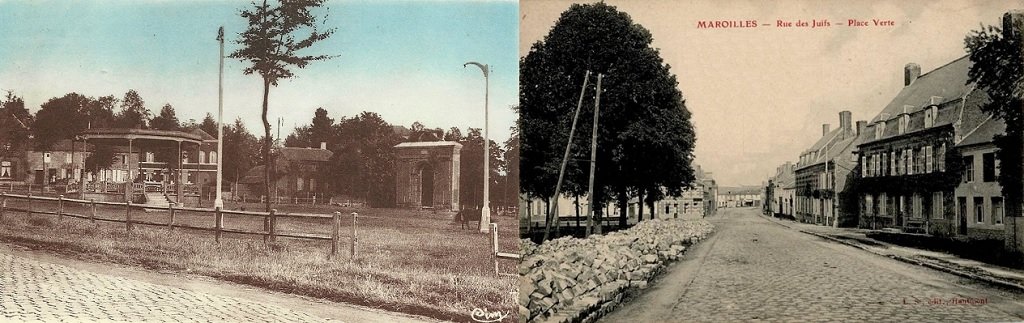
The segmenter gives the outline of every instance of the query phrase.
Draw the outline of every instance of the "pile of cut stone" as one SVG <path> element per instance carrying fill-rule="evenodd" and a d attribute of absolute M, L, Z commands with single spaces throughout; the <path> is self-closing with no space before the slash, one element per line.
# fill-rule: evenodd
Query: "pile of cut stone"
<path fill-rule="evenodd" d="M 679 259 L 686 247 L 706 238 L 713 231 L 713 225 L 703 220 L 654 219 L 642 222 L 629 229 L 582 239 L 567 237 L 547 241 L 539 246 L 527 240 L 520 241 L 523 260 L 520 265 L 519 318 L 532 322 L 593 322 L 610 311 L 621 302 L 624 294 L 631 289 L 643 289 L 669 262 Z"/>

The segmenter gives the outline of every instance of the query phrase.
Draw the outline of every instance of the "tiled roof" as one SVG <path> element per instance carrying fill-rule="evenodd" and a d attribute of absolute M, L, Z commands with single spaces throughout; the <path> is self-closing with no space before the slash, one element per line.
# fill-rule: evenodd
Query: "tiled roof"
<path fill-rule="evenodd" d="M 204 141 L 216 141 L 216 138 L 213 137 L 209 134 L 203 130 L 197 128 L 189 132 L 190 133 L 199 136 Z"/>
<path fill-rule="evenodd" d="M 956 147 L 961 147 L 987 143 L 991 143 L 994 137 L 997 135 L 1006 133 L 1006 123 L 1001 119 L 989 118 L 976 128 L 965 136 L 961 142 L 957 143 Z"/>
<path fill-rule="evenodd" d="M 395 146 L 396 148 L 415 147 L 432 147 L 455 146 L 459 147 L 463 146 L 460 143 L 452 141 L 426 141 L 422 142 L 404 142 L 399 144 Z"/>
<path fill-rule="evenodd" d="M 761 194 L 761 186 L 741 186 L 739 187 L 721 187 L 717 190 L 719 195 L 744 195 Z"/>
<path fill-rule="evenodd" d="M 292 161 L 317 161 L 322 162 L 330 160 L 333 154 L 330 150 L 315 148 L 285 147 L 279 149 L 280 157 Z"/>
<path fill-rule="evenodd" d="M 971 86 L 967 83 L 971 62 L 966 55 L 947 64 L 920 76 L 910 85 L 903 88 L 891 102 L 874 118 L 870 120 L 869 124 L 880 120 L 881 114 L 888 114 L 889 118 L 893 118 L 902 113 L 905 105 L 914 106 L 909 112 L 916 112 L 931 104 L 931 96 L 941 96 L 943 102 L 960 98 L 970 91 Z"/>
<path fill-rule="evenodd" d="M 259 165 L 254 167 L 247 172 L 244 177 L 239 180 L 240 183 L 247 184 L 259 184 L 264 183 L 264 177 L 265 165 Z"/>

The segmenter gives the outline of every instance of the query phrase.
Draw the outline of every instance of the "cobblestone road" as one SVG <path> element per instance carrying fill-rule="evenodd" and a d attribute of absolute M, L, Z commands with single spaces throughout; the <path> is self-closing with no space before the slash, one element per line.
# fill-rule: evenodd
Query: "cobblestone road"
<path fill-rule="evenodd" d="M 85 271 L 68 267 L 0 253 L 0 322 L 42 321 L 47 322 L 91 322 L 100 321 L 139 322 L 143 321 L 172 322 L 316 322 L 325 320 L 307 314 L 257 302 L 187 290 Z"/>
<path fill-rule="evenodd" d="M 968 322 L 1021 321 L 1024 317 L 1024 304 L 1020 294 L 993 288 L 954 276 L 868 253 L 862 250 L 830 242 L 772 223 L 758 215 L 757 209 L 724 209 L 710 219 L 716 226 L 716 234 L 689 251 L 683 261 L 675 266 L 651 288 L 607 317 L 601 322 L 724 322 L 747 321 L 774 322 L 937 322 L 961 321 Z"/>

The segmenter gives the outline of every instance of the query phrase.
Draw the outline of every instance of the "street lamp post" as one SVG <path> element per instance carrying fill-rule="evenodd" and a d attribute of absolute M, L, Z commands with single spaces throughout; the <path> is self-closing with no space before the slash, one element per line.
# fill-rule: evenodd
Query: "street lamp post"
<path fill-rule="evenodd" d="M 489 231 L 490 218 L 489 197 L 489 150 L 488 127 L 488 112 L 489 90 L 489 65 L 473 62 L 468 62 L 464 64 L 464 68 L 469 65 L 474 65 L 480 68 L 483 73 L 485 80 L 485 109 L 484 126 L 483 130 L 484 136 L 483 140 L 484 176 L 483 197 L 480 221 L 480 232 L 485 233 Z"/>
<path fill-rule="evenodd" d="M 223 127 L 222 123 L 223 111 L 223 73 L 224 51 L 224 27 L 219 27 L 217 40 L 219 41 L 220 49 L 220 54 L 218 94 L 218 131 L 217 162 L 217 169 L 216 186 L 215 190 L 216 194 L 214 205 L 215 208 L 224 208 L 221 189 L 222 187 L 222 172 L 223 168 L 222 164 L 223 146 Z"/>

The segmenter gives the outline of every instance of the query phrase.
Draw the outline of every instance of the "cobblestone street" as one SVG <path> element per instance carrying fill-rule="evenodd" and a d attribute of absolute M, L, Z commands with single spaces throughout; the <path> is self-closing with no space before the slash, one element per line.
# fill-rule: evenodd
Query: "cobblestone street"
<path fill-rule="evenodd" d="M 258 302 L 165 286 L 124 278 L 100 274 L 60 265 L 42 262 L 0 252 L 0 321 L 88 322 L 103 321 L 137 322 L 142 321 L 183 322 L 316 322 L 325 320 L 308 314 Z"/>
<path fill-rule="evenodd" d="M 891 322 L 958 321 L 970 322 L 1019 321 L 1024 317 L 1024 302 L 1019 294 L 991 287 L 952 275 L 878 256 L 859 249 L 831 242 L 778 225 L 760 216 L 758 208 L 722 209 L 709 220 L 716 225 L 716 233 L 709 239 L 696 246 L 650 288 L 602 320 L 608 322 L 715 322 L 738 321 L 787 322 L 848 322 L 852 321 Z"/>

